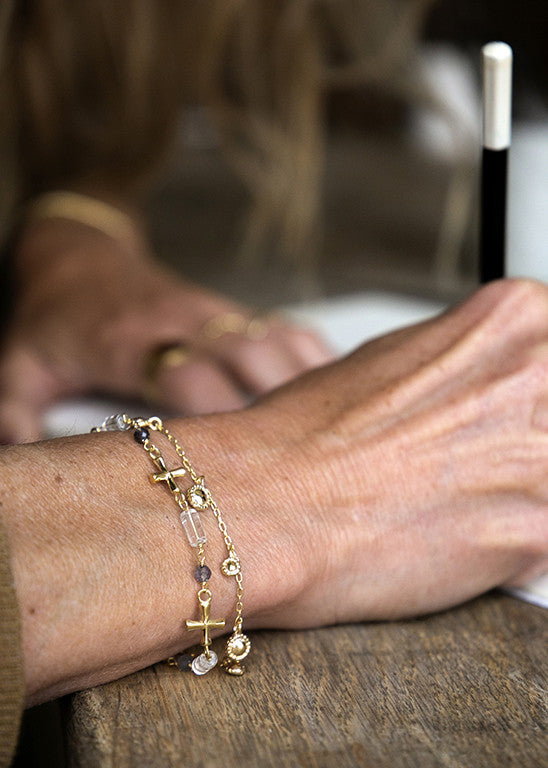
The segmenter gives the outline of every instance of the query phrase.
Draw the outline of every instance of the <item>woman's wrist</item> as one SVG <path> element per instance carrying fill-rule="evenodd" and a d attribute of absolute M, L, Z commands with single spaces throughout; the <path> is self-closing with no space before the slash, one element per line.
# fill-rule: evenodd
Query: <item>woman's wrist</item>
<path fill-rule="evenodd" d="M 196 591 L 192 574 L 196 564 L 168 492 L 149 483 L 150 463 L 128 433 L 80 437 L 8 449 L 0 455 L 3 512 L 11 541 L 14 570 L 21 611 L 29 703 L 116 678 L 175 653 L 195 641 L 185 630 L 185 620 L 196 615 Z M 244 621 L 251 626 L 301 589 L 305 569 L 296 556 L 301 544 L 298 517 L 288 503 L 279 504 L 273 467 L 281 465 L 275 444 L 265 445 L 245 414 L 177 421 L 171 427 L 198 471 L 203 473 L 228 525 L 242 564 L 245 588 Z M 235 602 L 234 583 L 216 571 L 212 580 L 215 614 L 233 620 Z M 214 520 L 204 519 L 208 537 L 208 556 L 212 570 L 225 559 L 224 545 Z M 34 479 L 41 478 L 38 495 Z"/>
<path fill-rule="evenodd" d="M 133 242 L 137 234 L 137 224 L 135 212 L 126 205 L 114 204 L 108 201 L 102 196 L 92 196 L 69 190 L 56 190 L 45 193 L 30 203 L 27 212 L 27 222 L 32 224 L 54 219 L 59 219 L 79 224 L 102 233 L 119 242 Z"/>
<path fill-rule="evenodd" d="M 324 545 L 324 531 L 320 516 L 315 518 L 309 514 L 310 501 L 315 495 L 307 486 L 320 477 L 288 430 L 280 430 L 277 417 L 262 405 L 245 410 L 182 422 L 180 427 L 187 426 L 185 441 L 188 454 L 197 468 L 203 467 L 208 484 L 225 516 L 242 562 L 246 587 L 246 622 L 249 627 L 268 626 L 270 617 L 278 614 L 282 606 L 289 604 L 301 595 L 307 584 L 317 576 L 315 569 L 319 565 L 318 553 Z"/>
<path fill-rule="evenodd" d="M 20 274 L 54 268 L 62 268 L 65 263 L 72 264 L 80 258 L 89 258 L 89 250 L 100 256 L 102 248 L 111 261 L 115 253 L 120 258 L 136 258 L 148 254 L 148 243 L 141 208 L 137 203 L 102 194 L 90 196 L 77 193 L 51 193 L 30 203 L 28 212 L 21 227 L 16 249 L 16 263 Z M 64 195 L 74 196 L 75 205 L 63 205 Z M 90 213 L 85 216 L 85 209 L 89 202 Z"/>

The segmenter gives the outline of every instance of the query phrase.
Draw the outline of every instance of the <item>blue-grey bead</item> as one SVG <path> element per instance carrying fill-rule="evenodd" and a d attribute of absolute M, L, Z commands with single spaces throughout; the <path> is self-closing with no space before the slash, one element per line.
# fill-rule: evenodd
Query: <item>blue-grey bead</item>
<path fill-rule="evenodd" d="M 137 443 L 142 444 L 149 438 L 150 434 L 149 430 L 143 427 L 140 427 L 134 430 L 134 438 Z"/>
<path fill-rule="evenodd" d="M 209 567 L 205 565 L 200 565 L 195 568 L 194 574 L 195 580 L 201 583 L 209 580 L 211 576 L 211 571 Z"/>

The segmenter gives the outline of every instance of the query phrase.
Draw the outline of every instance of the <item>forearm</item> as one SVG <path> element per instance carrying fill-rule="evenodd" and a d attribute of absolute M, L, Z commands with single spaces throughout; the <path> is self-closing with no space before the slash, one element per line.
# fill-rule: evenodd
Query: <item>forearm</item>
<path fill-rule="evenodd" d="M 241 561 L 245 590 L 245 627 L 305 627 L 345 621 L 396 618 L 447 608 L 499 585 L 519 584 L 544 572 L 548 566 L 546 394 L 546 323 L 548 300 L 544 286 L 520 282 L 490 286 L 461 307 L 440 318 L 371 342 L 342 362 L 308 373 L 243 411 L 201 419 L 177 420 L 170 427 L 218 502 Z M 0 501 L 11 544 L 22 616 L 29 702 L 109 680 L 163 658 L 196 641 L 185 629 L 184 619 L 197 616 L 196 586 L 192 574 L 196 560 L 178 521 L 177 507 L 167 490 L 150 485 L 151 464 L 146 454 L 127 433 L 95 435 L 13 448 L 0 453 Z M 208 539 L 207 564 L 212 570 L 213 616 L 234 619 L 235 585 L 216 570 L 227 552 L 210 512 L 203 514 Z M 168 466 L 180 466 L 172 452 Z"/>
<path fill-rule="evenodd" d="M 108 433 L 11 448 L 0 453 L 0 480 L 2 511 L 11 542 L 14 572 L 21 611 L 28 702 L 32 703 L 121 676 L 166 657 L 197 641 L 185 628 L 185 618 L 197 618 L 196 584 L 192 576 L 197 560 L 178 519 L 177 507 L 167 490 L 149 483 L 152 467 L 146 453 L 134 442 L 130 433 Z M 276 578 L 285 568 L 300 540 L 293 516 L 276 514 L 269 506 L 274 494 L 267 465 L 269 452 L 239 414 L 237 433 L 231 417 L 178 421 L 172 427 L 198 471 L 203 473 L 224 515 L 242 563 L 245 591 L 244 618 L 253 624 L 253 615 L 287 599 L 287 588 L 299 590 L 294 577 Z M 227 554 L 211 512 L 201 514 L 207 534 L 207 562 L 213 573 L 210 584 L 213 595 L 212 611 L 227 620 L 227 629 L 234 619 L 235 583 L 220 573 L 219 566 Z M 172 468 L 178 459 L 167 447 L 164 456 Z"/>

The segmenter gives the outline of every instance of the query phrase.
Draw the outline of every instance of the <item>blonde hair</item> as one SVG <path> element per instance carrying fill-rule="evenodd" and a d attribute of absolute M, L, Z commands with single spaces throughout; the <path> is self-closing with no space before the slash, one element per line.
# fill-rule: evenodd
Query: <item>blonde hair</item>
<path fill-rule="evenodd" d="M 324 100 L 329 89 L 356 87 L 401 65 L 416 36 L 421 19 L 432 0 L 203 0 L 199 3 L 184 0 L 10 0 L 2 6 L 0 37 L 3 118 L 0 138 L 4 179 L 9 173 L 8 193 L 0 202 L 3 222 L 10 219 L 17 203 L 50 188 L 90 186 L 134 195 L 145 189 L 168 154 L 182 101 L 206 102 L 219 125 L 228 157 L 250 189 L 250 206 L 242 252 L 249 257 L 274 242 L 278 252 L 303 260 L 313 255 L 320 202 L 324 149 Z"/>

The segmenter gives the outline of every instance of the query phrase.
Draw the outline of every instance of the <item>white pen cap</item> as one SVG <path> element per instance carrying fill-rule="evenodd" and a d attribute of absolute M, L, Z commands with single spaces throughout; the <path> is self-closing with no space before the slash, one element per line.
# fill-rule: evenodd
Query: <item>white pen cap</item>
<path fill-rule="evenodd" d="M 506 42 L 491 42 L 482 47 L 483 93 L 483 146 L 488 149 L 497 150 L 510 148 L 511 138 L 512 69 L 513 54 L 512 49 Z"/>

